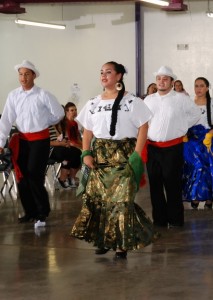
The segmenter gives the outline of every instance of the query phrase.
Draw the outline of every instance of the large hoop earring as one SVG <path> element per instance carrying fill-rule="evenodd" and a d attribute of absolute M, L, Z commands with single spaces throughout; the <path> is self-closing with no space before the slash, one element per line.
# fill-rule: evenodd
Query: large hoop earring
<path fill-rule="evenodd" d="M 119 82 L 118 81 L 115 85 L 116 90 L 118 91 L 122 90 L 123 86 L 123 84 Z"/>

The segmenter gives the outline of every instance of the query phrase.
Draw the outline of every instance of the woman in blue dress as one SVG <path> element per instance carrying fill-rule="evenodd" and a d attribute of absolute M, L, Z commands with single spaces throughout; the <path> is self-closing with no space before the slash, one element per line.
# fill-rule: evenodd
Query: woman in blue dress
<path fill-rule="evenodd" d="M 212 122 L 213 116 L 213 104 L 209 92 L 209 81 L 203 77 L 198 77 L 195 81 L 194 89 L 195 91 L 195 102 L 200 108 L 202 113 L 200 119 L 196 125 L 190 128 L 187 134 L 187 140 L 184 144 L 184 157 L 183 180 L 183 201 L 190 201 L 192 208 L 197 209 L 201 200 L 205 202 L 204 209 L 212 209 L 213 187 L 213 148 L 212 144 L 213 128 Z"/>

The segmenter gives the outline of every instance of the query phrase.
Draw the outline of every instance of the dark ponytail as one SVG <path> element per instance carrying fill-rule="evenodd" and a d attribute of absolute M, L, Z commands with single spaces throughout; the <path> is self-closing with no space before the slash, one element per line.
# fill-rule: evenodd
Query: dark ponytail
<path fill-rule="evenodd" d="M 211 97 L 209 91 L 209 89 L 208 90 L 206 93 L 206 97 L 207 101 L 206 104 L 207 114 L 207 118 L 208 124 L 211 129 L 213 129 L 213 127 L 211 117 Z M 204 81 L 206 86 L 209 88 L 209 86 L 210 86 L 209 82 L 206 78 L 202 77 L 198 77 L 195 81 L 200 80 Z"/>
<path fill-rule="evenodd" d="M 118 96 L 116 98 L 112 107 L 111 121 L 110 128 L 110 135 L 113 136 L 115 135 L 115 131 L 117 122 L 118 113 L 119 105 L 124 95 L 125 91 L 125 86 L 123 80 L 123 76 L 126 72 L 125 67 L 121 64 L 119 64 L 113 61 L 109 62 L 106 64 L 111 64 L 113 65 L 116 72 L 117 73 L 122 75 L 121 78 L 118 83 L 120 83 L 122 87 L 122 89 L 118 92 Z"/>
<path fill-rule="evenodd" d="M 207 118 L 208 124 L 212 130 L 213 128 L 211 117 L 211 99 L 209 91 L 207 91 L 206 95 L 207 101 L 207 105 L 206 103 L 207 109 Z"/>

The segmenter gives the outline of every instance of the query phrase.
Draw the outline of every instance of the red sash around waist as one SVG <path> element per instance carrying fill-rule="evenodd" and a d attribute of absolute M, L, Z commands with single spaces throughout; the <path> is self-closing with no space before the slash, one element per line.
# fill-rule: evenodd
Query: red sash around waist
<path fill-rule="evenodd" d="M 146 163 L 148 158 L 147 151 L 147 147 L 149 144 L 155 147 L 163 148 L 168 147 L 169 147 L 179 144 L 183 142 L 183 137 L 180 137 L 178 138 L 163 142 L 154 142 L 156 141 L 147 140 L 147 141 L 141 153 L 141 157 L 144 163 Z"/>
<path fill-rule="evenodd" d="M 25 133 L 23 133 L 19 132 L 19 137 L 24 140 L 31 141 L 40 140 L 49 138 L 49 130 L 48 128 L 43 130 L 42 131 L 30 133 L 31 132 Z"/>
<path fill-rule="evenodd" d="M 157 142 L 149 140 L 148 139 L 147 143 L 152 145 L 153 146 L 162 148 L 167 147 L 173 146 L 179 144 L 183 142 L 183 137 L 181 137 L 167 141 L 163 142 Z"/>
<path fill-rule="evenodd" d="M 11 159 L 12 159 L 13 166 L 15 173 L 18 184 L 23 177 L 23 176 L 19 167 L 18 163 L 17 163 L 19 152 L 19 142 L 20 136 L 19 138 L 19 133 L 14 133 L 16 134 L 13 134 L 9 142 L 9 148 L 11 149 L 12 153 Z"/>

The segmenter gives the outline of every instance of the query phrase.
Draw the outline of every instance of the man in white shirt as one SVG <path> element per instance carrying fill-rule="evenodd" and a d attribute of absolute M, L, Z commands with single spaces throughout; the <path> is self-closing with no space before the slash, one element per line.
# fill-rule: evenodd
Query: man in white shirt
<path fill-rule="evenodd" d="M 184 211 L 182 199 L 182 177 L 183 155 L 183 136 L 187 133 L 188 129 L 195 124 L 199 119 L 201 114 L 199 109 L 188 96 L 182 93 L 178 93 L 173 90 L 173 84 L 176 77 L 170 67 L 163 66 L 154 74 L 156 77 L 157 93 L 147 96 L 144 101 L 152 112 L 153 116 L 149 123 L 147 149 L 147 170 L 149 179 L 152 208 L 153 221 L 155 225 L 161 226 L 178 227 L 184 225 Z"/>
<path fill-rule="evenodd" d="M 50 207 L 48 194 L 44 186 L 44 179 L 47 162 L 49 155 L 50 143 L 48 127 L 57 123 L 63 118 L 64 112 L 62 107 L 54 96 L 48 92 L 34 85 L 34 79 L 39 76 L 39 72 L 30 61 L 25 60 L 20 64 L 15 66 L 15 69 L 18 73 L 21 86 L 9 93 L 0 121 L 0 153 L 2 153 L 12 126 L 15 123 L 19 133 L 19 143 L 15 144 L 16 148 L 15 151 L 19 150 L 18 155 L 17 164 L 21 173 L 18 183 L 18 188 L 20 197 L 25 214 L 23 217 L 19 218 L 20 223 L 35 221 L 35 228 L 46 225 L 45 221 L 50 211 Z"/>

